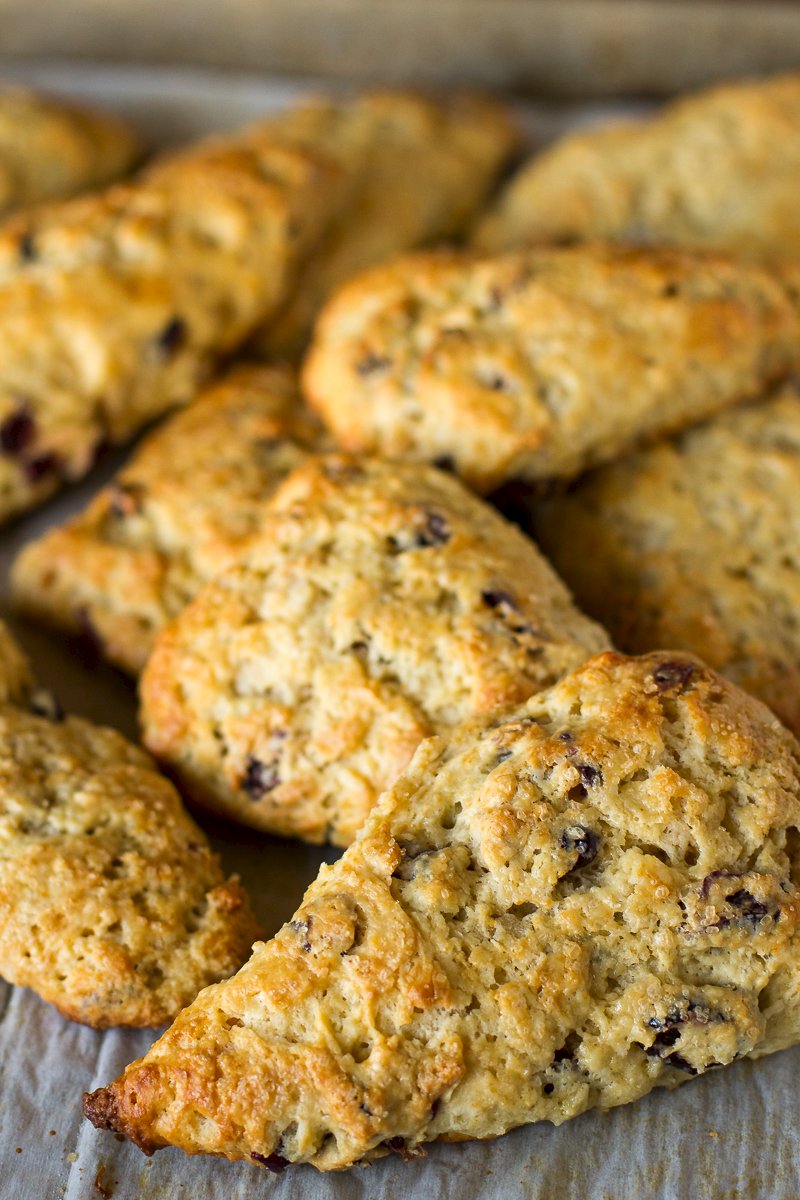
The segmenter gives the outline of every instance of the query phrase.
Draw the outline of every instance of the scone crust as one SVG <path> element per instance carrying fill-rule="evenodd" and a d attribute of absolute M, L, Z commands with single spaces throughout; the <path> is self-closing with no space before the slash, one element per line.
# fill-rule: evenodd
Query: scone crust
<path fill-rule="evenodd" d="M 496 258 L 442 252 L 410 256 L 363 274 L 342 289 L 323 311 L 302 377 L 307 397 L 345 449 L 423 461 L 447 460 L 476 490 L 486 492 L 515 477 L 539 482 L 576 475 L 587 466 L 614 459 L 640 441 L 681 427 L 752 396 L 798 367 L 799 325 L 794 280 L 759 266 L 678 251 L 593 245 L 570 248 L 536 248 Z"/>
<path fill-rule="evenodd" d="M 650 119 L 630 121 L 568 135 L 522 168 L 475 231 L 475 243 L 484 251 L 499 252 L 533 241 L 583 240 L 600 237 L 637 243 L 668 243 L 779 260 L 800 254 L 800 231 L 796 217 L 796 199 L 800 175 L 800 152 L 796 132 L 800 118 L 800 73 L 727 84 L 681 98 Z"/>
<path fill-rule="evenodd" d="M 10 982 L 29 987 L 71 1019 L 99 1028 L 118 1025 L 155 1026 L 173 1018 L 205 985 L 230 975 L 243 961 L 259 931 L 246 895 L 235 877 L 226 879 L 202 832 L 186 814 L 172 785 L 156 772 L 148 755 L 115 732 L 53 711 L 51 720 L 5 704 L 0 711 L 0 974 Z"/>
<path fill-rule="evenodd" d="M 96 1124 L 125 1133 L 149 1152 L 165 1144 L 279 1169 L 298 1161 L 333 1170 L 391 1151 L 412 1155 L 426 1140 L 492 1136 L 537 1119 L 559 1123 L 591 1107 L 610 1108 L 744 1057 L 759 1057 L 800 1038 L 799 872 L 800 746 L 764 706 L 688 656 L 660 653 L 633 660 L 607 653 L 516 709 L 476 720 L 422 745 L 409 769 L 375 809 L 354 845 L 312 885 L 295 917 L 232 980 L 205 991 L 152 1049 L 110 1086 L 86 1098 L 86 1112 Z"/>
<path fill-rule="evenodd" d="M 415 247 L 463 234 L 517 145 L 517 135 L 503 106 L 490 98 L 461 92 L 435 99 L 408 91 L 387 89 L 367 92 L 348 102 L 319 102 L 297 109 L 293 131 L 311 146 L 320 145 L 327 151 L 334 141 L 347 179 L 346 198 L 319 247 L 301 271 L 291 297 L 278 316 L 257 334 L 251 345 L 267 358 L 286 357 L 297 360 L 308 343 L 315 315 L 335 289 L 361 270 Z"/>
<path fill-rule="evenodd" d="M 13 703 L 27 704 L 35 688 L 35 684 L 32 669 L 26 657 L 15 641 L 5 623 L 0 620 L 0 704 Z"/>
<path fill-rule="evenodd" d="M 97 494 L 84 512 L 24 547 L 11 571 L 14 602 L 24 613 L 72 635 L 90 635 L 108 660 L 133 675 L 142 670 L 157 632 L 190 601 L 203 584 L 243 554 L 248 542 L 259 532 L 266 502 L 286 474 L 327 441 L 317 418 L 301 405 L 293 373 L 280 367 L 242 365 L 234 368 L 151 434 L 112 483 Z"/>
<path fill-rule="evenodd" d="M 403 769 L 421 739 L 477 712 L 518 700 L 549 684 L 609 644 L 605 633 L 576 610 L 567 592 L 529 540 L 450 476 L 431 468 L 331 455 L 309 461 L 290 475 L 276 494 L 247 558 L 211 582 L 158 639 L 141 681 L 141 715 L 145 742 L 195 801 L 271 832 L 348 845 L 378 795 Z"/>
<path fill-rule="evenodd" d="M 5 88 L 0 91 L 0 219 L 16 210 L 40 203 L 69 197 L 81 192 L 104 186 L 126 174 L 141 156 L 142 148 L 138 138 L 127 124 L 115 117 L 46 96 L 24 88 Z"/>
<path fill-rule="evenodd" d="M 592 474 L 567 493 L 543 502 L 531 496 L 524 504 L 524 521 L 584 607 L 608 628 L 616 645 L 632 654 L 667 645 L 692 651 L 769 705 L 794 733 L 800 736 L 800 558 L 796 549 L 800 544 L 800 392 L 792 385 L 764 403 L 719 416 L 707 424 Z"/>

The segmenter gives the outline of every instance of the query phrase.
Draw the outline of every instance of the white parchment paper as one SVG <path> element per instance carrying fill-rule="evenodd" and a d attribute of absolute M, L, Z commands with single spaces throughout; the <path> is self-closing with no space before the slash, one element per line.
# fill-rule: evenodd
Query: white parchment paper
<path fill-rule="evenodd" d="M 0 1200 L 311 1200 L 668 1200 L 800 1200 L 800 1161 L 796 1109 L 800 1101 L 800 1048 L 757 1063 L 744 1062 L 607 1114 L 590 1113 L 557 1129 L 545 1124 L 520 1129 L 495 1142 L 430 1147 L 426 1157 L 409 1163 L 391 1157 L 366 1168 L 326 1177 L 307 1167 L 291 1168 L 276 1178 L 248 1165 L 188 1157 L 168 1149 L 149 1160 L 131 1146 L 93 1128 L 81 1117 L 81 1093 L 111 1081 L 130 1060 L 143 1054 L 155 1035 L 148 1032 L 95 1032 L 70 1023 L 29 992 L 0 983 Z M 316 85 L 216 73 L 28 64 L 0 70 L 0 80 L 21 80 L 104 103 L 131 117 L 154 144 L 174 142 L 207 131 L 228 128 L 287 103 Z M 201 820 L 228 869 L 240 872 L 266 929 L 272 933 L 291 915 L 322 862 L 336 854 Z M 44 683 L 54 688 L 67 709 L 135 734 L 135 697 L 129 683 L 109 669 L 83 667 L 57 639 L 11 621 Z M 126 455 L 120 454 L 79 487 L 0 534 L 0 595 L 5 596 L 8 567 L 18 548 L 48 525 L 79 509 Z M 530 141 L 542 141 L 575 124 L 596 121 L 620 109 L 527 107 L 519 112 Z"/>

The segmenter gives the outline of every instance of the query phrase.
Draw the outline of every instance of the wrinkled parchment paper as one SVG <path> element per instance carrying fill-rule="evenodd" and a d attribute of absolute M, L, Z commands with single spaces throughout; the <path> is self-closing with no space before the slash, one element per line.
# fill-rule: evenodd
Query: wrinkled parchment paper
<path fill-rule="evenodd" d="M 426 1157 L 407 1163 L 394 1156 L 366 1168 L 326 1177 L 309 1167 L 291 1168 L 278 1178 L 247 1165 L 185 1156 L 167 1149 L 148 1159 L 130 1145 L 93 1128 L 82 1117 L 80 1095 L 112 1080 L 130 1060 L 143 1054 L 155 1035 L 149 1032 L 96 1032 L 70 1023 L 28 991 L 0 984 L 0 1200 L 311 1200 L 684 1200 L 799 1200 L 800 1161 L 796 1111 L 800 1097 L 800 1048 L 757 1063 L 745 1062 L 606 1114 L 590 1113 L 555 1129 L 547 1123 L 520 1129 L 494 1142 L 430 1147 Z M 313 84 L 181 70 L 43 66 L 0 70 L 0 79 L 22 80 L 105 103 L 132 117 L 152 143 L 170 143 L 207 131 L 230 128 L 313 89 Z M 266 929 L 272 933 L 291 915 L 321 863 L 337 854 L 201 820 L 229 870 L 240 872 Z M 91 670 L 75 661 L 57 639 L 12 621 L 43 682 L 55 689 L 67 709 L 135 734 L 134 692 L 124 678 L 103 667 Z M 79 509 L 126 455 L 121 453 L 86 482 L 0 534 L 0 594 L 5 595 L 8 568 L 16 550 L 45 527 Z M 533 145 L 571 125 L 604 118 L 609 112 L 596 106 L 571 110 L 528 106 L 519 114 Z"/>

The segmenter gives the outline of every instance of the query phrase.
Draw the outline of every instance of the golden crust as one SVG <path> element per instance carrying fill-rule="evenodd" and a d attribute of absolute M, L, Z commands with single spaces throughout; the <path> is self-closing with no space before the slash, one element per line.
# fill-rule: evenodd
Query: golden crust
<path fill-rule="evenodd" d="M 341 290 L 322 313 L 302 378 L 307 397 L 345 449 L 415 460 L 446 458 L 475 489 L 486 492 L 515 476 L 537 481 L 573 476 L 589 465 L 613 459 L 640 440 L 680 428 L 759 393 L 769 383 L 797 369 L 800 350 L 798 311 L 791 278 L 761 267 L 678 251 L 583 245 L 576 248 L 537 248 L 489 260 L 454 252 L 411 256 L 365 273 Z"/>
<path fill-rule="evenodd" d="M 743 1057 L 759 1057 L 800 1039 L 800 840 L 800 745 L 764 707 L 691 657 L 662 653 L 631 660 L 608 652 L 519 708 L 475 720 L 421 746 L 407 772 L 382 800 L 343 859 L 322 871 L 293 919 L 231 979 L 203 992 L 147 1054 L 111 1085 L 85 1098 L 86 1113 L 96 1124 L 125 1133 L 148 1152 L 167 1144 L 278 1169 L 297 1161 L 338 1169 L 392 1150 L 413 1154 L 426 1140 L 493 1136 L 532 1120 L 563 1121 L 589 1108 L 610 1108 Z"/>
<path fill-rule="evenodd" d="M 661 242 L 775 259 L 800 254 L 800 230 L 797 219 L 797 195 L 800 184 L 800 147 L 796 133 L 800 119 L 800 73 L 765 80 L 731 83 L 681 98 L 650 119 L 570 134 L 523 167 L 476 230 L 475 243 L 483 250 L 498 252 L 532 241 L 603 238 L 635 242 Z"/>
<path fill-rule="evenodd" d="M 255 827 L 312 840 L 348 845 L 380 792 L 394 781 L 423 737 L 478 712 L 518 700 L 546 686 L 609 644 L 604 632 L 580 614 L 533 544 L 452 478 L 431 468 L 331 456 L 310 461 L 290 475 L 276 494 L 246 559 L 212 581 L 158 638 L 140 683 L 144 740 L 194 800 Z"/>
<path fill-rule="evenodd" d="M 116 733 L 75 718 L 64 719 L 55 708 L 50 720 L 4 705 L 0 709 L 0 973 L 10 982 L 31 988 L 69 1017 L 97 1028 L 119 1025 L 156 1026 L 170 1019 L 207 984 L 230 975 L 244 960 L 259 930 L 246 897 L 235 876 L 226 880 L 201 831 L 184 811 L 173 787 L 156 773 L 148 756 Z"/>
<path fill-rule="evenodd" d="M 35 687 L 33 673 L 28 661 L 12 637 L 5 623 L 0 620 L 0 704 L 13 703 L 28 704 Z"/>
<path fill-rule="evenodd" d="M 66 198 L 83 191 L 107 185 L 130 171 L 142 153 L 139 140 L 130 128 L 118 118 L 53 99 L 22 88 L 0 90 L 0 219 L 17 209 L 47 201 Z"/>
<path fill-rule="evenodd" d="M 240 366 L 234 369 L 153 432 L 114 481 L 95 496 L 86 510 L 60 527 L 52 528 L 22 550 L 13 567 L 12 582 L 16 605 L 27 614 L 67 632 L 84 633 L 88 626 L 106 658 L 134 675 L 142 670 L 157 632 L 191 600 L 203 584 L 243 554 L 248 542 L 258 535 L 266 502 L 285 475 L 304 460 L 309 450 L 323 448 L 325 437 L 314 416 L 301 406 L 293 374 L 277 367 Z"/>
<path fill-rule="evenodd" d="M 287 306 L 257 336 L 255 346 L 266 357 L 287 356 L 296 359 L 309 340 L 313 320 L 326 299 L 340 285 L 361 270 L 413 247 L 460 235 L 473 218 L 516 145 L 516 134 L 505 111 L 495 100 L 459 93 L 435 101 L 407 91 L 384 90 L 365 93 L 349 103 L 320 102 L 297 110 L 293 132 L 311 145 L 328 143 L 332 129 L 347 153 L 341 156 L 348 180 L 346 200 L 318 250 L 304 266 Z"/>
<path fill-rule="evenodd" d="M 141 178 L 98 195 L 40 209 L 5 224 L 0 239 L 0 519 L 29 507 L 54 491 L 61 481 L 77 479 L 89 469 L 102 445 L 126 440 L 149 420 L 191 399 L 215 365 L 283 302 L 300 258 L 315 241 L 337 205 L 342 174 L 336 162 L 294 145 L 274 119 L 226 139 L 216 139 L 157 163 Z"/>
<path fill-rule="evenodd" d="M 789 386 L 758 406 L 733 412 L 589 476 L 568 493 L 543 502 L 528 498 L 526 523 L 587 611 L 603 622 L 620 648 L 635 653 L 667 645 L 692 651 L 769 705 L 796 734 L 800 734 L 800 560 L 796 549 L 800 544 L 800 392 Z"/>

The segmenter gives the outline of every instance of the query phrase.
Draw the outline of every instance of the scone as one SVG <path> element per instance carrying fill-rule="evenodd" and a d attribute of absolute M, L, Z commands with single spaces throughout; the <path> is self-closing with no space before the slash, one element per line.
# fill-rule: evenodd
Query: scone
<path fill-rule="evenodd" d="M 124 440 L 156 416 L 191 399 L 212 369 L 278 307 L 290 288 L 294 270 L 340 203 L 341 170 L 336 162 L 291 143 L 275 119 L 226 138 L 218 138 L 158 163 L 138 180 L 90 197 L 40 209 L 4 224 L 0 237 L 0 520 L 22 511 L 54 491 L 59 483 L 83 476 L 105 445 Z"/>
<path fill-rule="evenodd" d="M 679 99 L 652 118 L 569 134 L 523 167 L 479 226 L 474 240 L 481 249 L 496 252 L 534 241 L 582 240 L 599 237 L 636 243 L 662 242 L 776 259 L 800 254 L 800 224 L 797 219 L 797 194 L 800 187 L 800 73 L 764 80 L 730 83 Z"/>
<path fill-rule="evenodd" d="M 693 651 L 770 706 L 797 735 L 800 731 L 800 391 L 787 387 L 767 402 L 720 416 L 707 424 L 589 475 L 569 492 L 544 502 L 518 496 L 516 510 L 588 612 L 604 622 L 617 646 L 634 653 L 670 645 Z"/>
<path fill-rule="evenodd" d="M 88 633 L 106 658 L 134 675 L 142 670 L 157 632 L 191 600 L 204 583 L 237 559 L 260 530 L 266 502 L 285 475 L 305 459 L 309 450 L 322 448 L 325 438 L 315 417 L 300 402 L 293 374 L 277 367 L 240 366 L 235 368 L 153 432 L 114 481 L 96 496 L 85 511 L 61 526 L 52 528 L 22 550 L 11 574 L 16 605 L 28 615 L 74 635 Z"/>
<path fill-rule="evenodd" d="M 205 586 L 193 603 L 159 635 L 141 680 L 141 716 L 145 742 L 193 801 L 254 827 L 309 840 L 348 845 L 382 790 L 392 784 L 422 739 L 476 713 L 519 700 L 555 681 L 609 643 L 605 633 L 576 610 L 566 590 L 530 541 L 451 477 L 433 468 L 331 456 L 310 461 L 289 476 L 277 493 L 247 558 Z"/>
<path fill-rule="evenodd" d="M 167 1144 L 280 1170 L 297 1161 L 335 1170 L 391 1152 L 409 1156 L 428 1141 L 493 1137 L 524 1123 L 547 1120 L 557 1124 L 590 1108 L 611 1108 L 735 1061 L 783 1049 L 800 1038 L 800 838 L 800 746 L 764 706 L 691 658 L 668 652 L 630 660 L 609 652 L 518 708 L 473 721 L 420 747 L 408 771 L 382 800 L 343 859 L 321 871 L 294 917 L 234 978 L 203 992 L 147 1054 L 110 1085 L 85 1098 L 85 1111 L 96 1125 L 124 1133 L 148 1153 Z"/>
<path fill-rule="evenodd" d="M 347 149 L 348 197 L 321 245 L 302 270 L 291 297 L 276 320 L 264 327 L 253 342 L 262 355 L 297 358 L 308 342 L 314 317 L 333 290 L 359 271 L 415 246 L 463 234 L 516 146 L 515 132 L 502 106 L 486 98 L 458 93 L 435 101 L 406 91 L 385 90 L 366 93 L 349 102 L 320 102 L 297 109 L 293 132 L 306 138 L 312 147 L 321 139 L 325 147 L 333 131 Z"/>
<path fill-rule="evenodd" d="M 4 218 L 16 209 L 46 201 L 65 198 L 86 190 L 103 186 L 126 174 L 134 165 L 141 152 L 139 141 L 131 129 L 118 118 L 48 97 L 23 88 L 0 89 L 0 218 Z"/>
<path fill-rule="evenodd" d="M 4 622 L 0 621 L 0 705 L 12 702 L 27 705 L 36 688 L 32 670 L 25 656 L 14 640 Z"/>
<path fill-rule="evenodd" d="M 799 366 L 800 348 L 796 279 L 753 265 L 681 252 L 595 245 L 575 248 L 537 248 L 493 259 L 449 252 L 411 256 L 365 273 L 342 289 L 323 311 L 303 374 L 304 392 L 345 449 L 413 460 L 447 461 L 478 491 L 489 491 L 515 476 L 538 482 L 576 475 L 587 466 L 616 458 L 640 440 L 685 426 L 752 396 Z"/>

